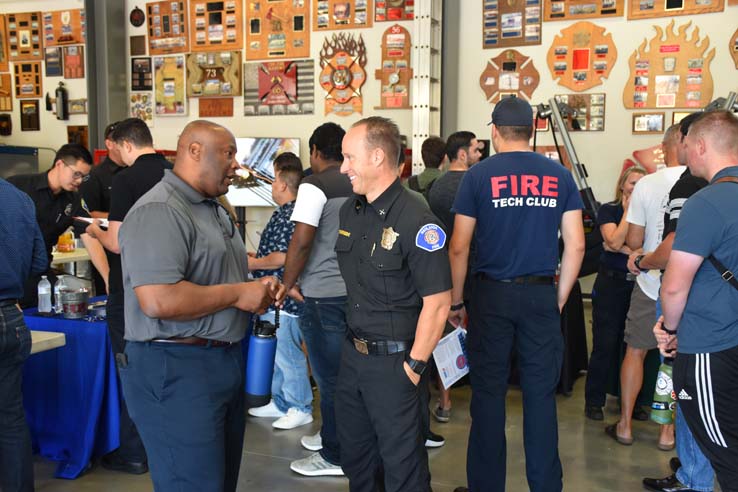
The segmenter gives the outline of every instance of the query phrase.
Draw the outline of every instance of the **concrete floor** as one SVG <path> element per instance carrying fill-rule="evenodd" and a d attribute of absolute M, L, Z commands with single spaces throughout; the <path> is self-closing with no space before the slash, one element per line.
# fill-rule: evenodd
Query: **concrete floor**
<path fill-rule="evenodd" d="M 604 434 L 604 423 L 590 421 L 583 416 L 584 376 L 577 380 L 572 397 L 558 396 L 560 445 L 559 449 L 564 471 L 564 490 L 575 492 L 615 492 L 643 490 L 641 480 L 644 476 L 661 477 L 669 474 L 668 460 L 675 453 L 657 450 L 658 426 L 650 422 L 634 422 L 635 445 L 622 447 Z M 311 454 L 299 445 L 301 435 L 316 433 L 319 428 L 319 417 L 313 424 L 289 431 L 274 431 L 271 426 L 272 419 L 249 418 L 247 423 L 239 486 L 238 491 L 266 491 L 275 492 L 316 491 L 327 492 L 348 490 L 348 481 L 341 478 L 306 478 L 290 472 L 289 461 Z M 437 492 L 452 492 L 455 487 L 465 484 L 465 457 L 470 419 L 468 414 L 470 394 L 468 386 L 452 391 L 453 408 L 451 422 L 444 424 L 432 423 L 433 430 L 446 438 L 446 446 L 429 451 L 433 490 Z M 153 490 L 149 475 L 133 476 L 108 471 L 98 466 L 73 482 L 53 478 L 54 463 L 38 458 L 35 465 L 36 490 L 41 492 L 140 492 Z M 519 390 L 511 388 L 508 397 L 507 437 L 508 453 L 507 490 L 512 492 L 527 491 L 522 435 L 522 398 Z M 617 421 L 617 401 L 609 400 L 605 413 L 605 423 Z"/>

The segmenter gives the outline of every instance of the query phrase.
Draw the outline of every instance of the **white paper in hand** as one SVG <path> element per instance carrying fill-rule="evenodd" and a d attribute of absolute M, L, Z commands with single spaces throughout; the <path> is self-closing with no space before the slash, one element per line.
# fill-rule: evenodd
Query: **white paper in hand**
<path fill-rule="evenodd" d="M 466 349 L 466 332 L 463 328 L 457 327 L 454 331 L 442 338 L 438 343 L 433 352 L 433 356 L 444 388 L 447 389 L 469 372 L 468 359 Z"/>

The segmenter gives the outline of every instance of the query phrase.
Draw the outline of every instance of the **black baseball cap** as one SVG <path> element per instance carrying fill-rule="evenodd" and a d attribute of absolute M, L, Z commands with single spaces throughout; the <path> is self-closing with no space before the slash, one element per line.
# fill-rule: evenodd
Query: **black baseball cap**
<path fill-rule="evenodd" d="M 532 109 L 529 103 L 520 98 L 514 97 L 507 97 L 500 100 L 495 106 L 491 116 L 491 120 L 487 125 L 494 124 L 497 126 L 533 126 L 533 116 Z"/>

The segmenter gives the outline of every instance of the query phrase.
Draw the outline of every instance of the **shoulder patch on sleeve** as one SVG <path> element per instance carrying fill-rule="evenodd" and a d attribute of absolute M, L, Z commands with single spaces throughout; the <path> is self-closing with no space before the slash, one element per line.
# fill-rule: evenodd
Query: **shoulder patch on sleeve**
<path fill-rule="evenodd" d="M 431 252 L 438 250 L 444 247 L 446 240 L 446 234 L 441 227 L 433 223 L 429 223 L 421 227 L 416 236 L 415 245 L 419 248 Z"/>

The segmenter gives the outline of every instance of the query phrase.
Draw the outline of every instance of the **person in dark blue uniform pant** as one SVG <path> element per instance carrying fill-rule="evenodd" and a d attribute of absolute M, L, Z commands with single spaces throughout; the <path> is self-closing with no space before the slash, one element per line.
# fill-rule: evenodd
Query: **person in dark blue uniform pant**
<path fill-rule="evenodd" d="M 583 204 L 571 174 L 564 167 L 530 150 L 528 142 L 532 134 L 532 109 L 526 101 L 508 97 L 496 105 L 492 117 L 492 141 L 496 154 L 468 170 L 459 188 L 453 207 L 456 217 L 449 253 L 453 280 L 452 304 L 449 322 L 459 325 L 467 314 L 462 298 L 470 244 L 473 233 L 477 246 L 473 286 L 469 302 L 467 350 L 469 358 L 472 395 L 470 411 L 472 419 L 467 456 L 467 478 L 471 492 L 504 491 L 506 474 L 505 403 L 512 350 L 516 350 L 519 358 L 523 396 L 524 436 L 528 485 L 532 492 L 562 491 L 562 469 L 558 454 L 558 438 L 555 394 L 561 369 L 564 345 L 560 325 L 560 312 L 566 301 L 580 269 L 585 245 L 581 211 Z M 558 233 L 560 229 L 564 243 L 559 282 L 555 284 L 558 256 Z"/>
<path fill-rule="evenodd" d="M 350 492 L 429 492 L 430 478 L 421 417 L 421 410 L 418 387 L 427 362 L 442 333 L 450 304 L 450 271 L 446 249 L 446 234 L 422 198 L 403 187 L 398 177 L 399 128 L 386 118 L 370 117 L 357 122 L 344 137 L 342 147 L 344 158 L 340 171 L 349 177 L 354 194 L 342 206 L 335 248 L 341 273 L 346 283 L 348 298 L 347 318 L 348 332 L 343 346 L 335 399 L 338 435 L 341 452 L 341 465 L 348 479 Z"/>

